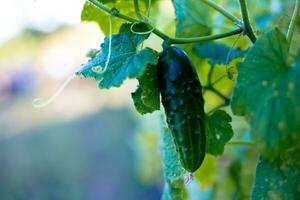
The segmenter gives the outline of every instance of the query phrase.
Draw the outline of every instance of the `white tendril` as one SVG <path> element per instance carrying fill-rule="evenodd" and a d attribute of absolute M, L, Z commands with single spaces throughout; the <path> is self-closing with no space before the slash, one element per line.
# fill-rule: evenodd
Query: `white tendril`
<path fill-rule="evenodd" d="M 32 103 L 33 107 L 40 108 L 44 107 L 48 105 L 54 101 L 62 92 L 65 88 L 76 76 L 77 75 L 73 74 L 72 75 L 68 77 L 58 89 L 51 97 L 47 99 L 41 98 L 37 98 L 32 101 Z"/>
<path fill-rule="evenodd" d="M 96 67 L 97 68 L 92 68 L 92 72 L 93 71 L 96 73 L 102 74 L 106 71 L 110 61 L 111 56 L 112 40 L 112 17 L 114 16 L 110 15 L 109 16 L 109 42 L 108 53 L 105 64 L 104 68 L 100 68 Z"/>
<path fill-rule="evenodd" d="M 139 23 L 137 22 L 135 22 L 131 25 L 130 30 L 131 32 L 135 34 L 143 35 L 148 34 L 152 32 L 154 32 L 152 31 L 156 28 L 152 27 L 150 30 L 142 32 L 138 32 L 133 30 L 133 27 Z"/>

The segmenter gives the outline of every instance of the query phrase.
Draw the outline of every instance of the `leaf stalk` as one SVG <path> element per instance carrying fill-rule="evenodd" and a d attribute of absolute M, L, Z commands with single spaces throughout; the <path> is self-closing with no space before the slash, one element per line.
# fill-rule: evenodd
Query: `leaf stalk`
<path fill-rule="evenodd" d="M 296 0 L 294 9 L 293 13 L 289 26 L 288 30 L 287 35 L 286 37 L 289 44 L 290 46 L 292 39 L 293 35 L 296 25 L 297 20 L 299 20 L 300 12 L 300 0 Z"/>
<path fill-rule="evenodd" d="M 245 34 L 248 36 L 252 43 L 255 43 L 256 41 L 256 37 L 252 28 L 249 17 L 248 12 L 246 0 L 239 0 L 241 12 L 242 17 L 243 21 L 243 25 L 244 33 Z"/>

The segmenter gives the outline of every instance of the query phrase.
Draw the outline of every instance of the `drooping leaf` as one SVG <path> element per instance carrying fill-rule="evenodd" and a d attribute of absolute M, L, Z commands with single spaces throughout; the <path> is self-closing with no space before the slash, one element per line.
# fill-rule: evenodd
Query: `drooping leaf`
<path fill-rule="evenodd" d="M 257 166 L 255 178 L 254 185 L 251 197 L 252 200 L 260 200 L 293 199 L 298 199 L 300 196 L 300 187 L 299 189 L 300 181 L 300 175 L 299 148 L 298 151 L 294 152 L 288 155 L 288 158 L 284 157 L 289 161 L 283 160 L 270 161 L 262 156 L 260 156 Z"/>
<path fill-rule="evenodd" d="M 138 77 L 139 85 L 137 89 L 133 94 L 132 92 L 132 96 L 134 103 L 134 104 L 137 110 L 140 114 L 152 113 L 153 111 L 161 109 L 160 108 L 160 99 L 158 87 L 157 73 L 157 69 L 156 66 L 150 65 L 146 68 L 146 69 L 142 76 Z"/>
<path fill-rule="evenodd" d="M 111 55 L 110 57 L 108 66 L 104 73 L 98 71 L 104 68 L 106 61 L 108 57 L 109 43 L 109 37 L 106 37 L 101 45 L 101 51 L 97 55 L 92 58 L 85 64 L 81 70 L 76 73 L 78 75 L 82 75 L 85 77 L 92 77 L 99 81 L 99 88 L 109 88 L 114 86 L 117 87 L 121 85 L 126 78 L 135 78 L 141 76 L 148 65 L 156 65 L 158 57 L 157 52 L 147 47 L 141 50 L 137 49 L 138 45 L 142 43 L 149 35 L 137 35 L 130 32 L 123 32 L 121 33 L 112 35 Z"/>
<path fill-rule="evenodd" d="M 264 153 L 270 156 L 274 156 L 290 146 L 295 141 L 299 138 L 300 128 L 300 81 L 299 77 L 300 73 L 300 50 L 296 62 L 291 65 L 287 63 L 288 53 L 288 45 L 284 35 L 278 29 L 274 29 L 265 35 L 261 37 L 247 53 L 244 61 L 239 65 L 237 81 L 235 86 L 231 104 L 234 114 L 239 115 L 245 115 L 250 121 L 251 127 L 251 131 L 254 136 L 259 142 Z"/>
<path fill-rule="evenodd" d="M 230 123 L 232 119 L 224 110 L 217 110 L 211 115 L 206 117 L 206 152 L 213 155 L 217 156 L 222 154 L 224 151 L 224 147 L 226 143 L 230 140 L 233 135 L 233 131 L 231 126 Z"/>
<path fill-rule="evenodd" d="M 183 200 L 185 191 L 185 187 L 183 178 L 185 171 L 182 166 L 179 159 L 173 139 L 171 132 L 165 123 L 165 121 L 162 116 L 161 123 L 161 154 L 163 166 L 163 170 L 164 178 L 166 182 L 162 198 L 164 200 Z"/>
<path fill-rule="evenodd" d="M 207 42 L 209 43 L 201 44 L 197 44 L 193 46 L 193 50 L 196 54 L 197 55 L 202 58 L 207 58 L 211 64 L 227 64 L 232 60 L 238 57 L 243 57 L 243 56 L 245 53 L 246 52 L 239 49 L 233 48 L 231 51 L 229 46 L 228 48 L 226 45 L 220 44 L 213 42 Z"/>

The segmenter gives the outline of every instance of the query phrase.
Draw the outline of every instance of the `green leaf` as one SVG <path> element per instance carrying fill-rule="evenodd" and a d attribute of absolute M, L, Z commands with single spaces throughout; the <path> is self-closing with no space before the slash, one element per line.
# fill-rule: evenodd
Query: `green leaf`
<path fill-rule="evenodd" d="M 188 37 L 206 35 L 210 34 L 211 30 L 209 26 L 209 10 L 207 6 L 201 2 L 200 1 L 190 0 L 184 0 L 186 1 L 178 0 L 173 0 L 174 10 L 175 8 L 176 24 L 176 36 L 181 37 Z"/>
<path fill-rule="evenodd" d="M 180 162 L 179 158 L 171 132 L 167 126 L 165 122 L 164 117 L 162 117 L 161 122 L 161 154 L 163 166 L 163 171 L 164 177 L 166 182 L 162 198 L 164 200 L 181 200 L 184 198 L 185 188 L 183 177 L 185 173 L 185 171 L 182 166 Z"/>
<path fill-rule="evenodd" d="M 83 21 L 96 22 L 104 33 L 106 35 L 110 34 L 109 33 L 109 19 L 108 14 L 101 10 L 97 8 L 93 5 L 87 1 L 86 2 L 82 10 L 81 15 L 81 20 Z M 136 17 L 136 14 L 135 14 L 133 1 L 129 1 L 109 0 L 101 0 L 100 2 L 110 7 L 111 8 L 115 8 L 123 14 L 128 16 L 135 17 Z M 112 32 L 114 33 L 118 32 L 118 31 L 120 27 L 124 22 L 124 20 L 117 17 L 113 17 L 113 21 Z M 140 1 L 140 6 L 142 11 L 145 10 L 148 5 L 148 0 L 142 0 L 144 1 Z M 153 4 L 158 1 L 156 0 L 151 2 Z"/>
<path fill-rule="evenodd" d="M 133 94 L 132 92 L 132 96 L 134 103 L 134 104 L 138 112 L 141 114 L 151 113 L 155 111 L 160 109 L 160 99 L 158 87 L 157 69 L 156 66 L 150 65 L 149 65 L 142 76 L 138 77 L 139 83 L 139 85 L 137 89 Z"/>
<path fill-rule="evenodd" d="M 270 161 L 262 156 L 260 156 L 257 167 L 256 172 L 254 185 L 251 197 L 252 200 L 275 200 L 280 199 L 284 200 L 293 199 L 299 199 L 300 195 L 300 190 L 299 185 L 300 185 L 299 150 L 292 155 L 291 153 L 289 156 L 289 163 L 286 163 L 284 159 L 279 162 L 277 161 Z"/>
<path fill-rule="evenodd" d="M 232 60 L 238 57 L 243 57 L 243 56 L 245 53 L 246 52 L 239 49 L 234 48 L 230 50 L 230 48 L 225 45 L 216 43 L 214 42 L 207 42 L 209 43 L 201 44 L 197 44 L 193 46 L 193 50 L 196 54 L 197 55 L 202 58 L 206 58 L 209 60 L 210 64 L 227 64 Z"/>
<path fill-rule="evenodd" d="M 300 73 L 300 50 L 298 54 L 297 62 L 291 65 L 287 63 L 288 53 L 288 45 L 284 35 L 278 29 L 274 29 L 261 37 L 247 53 L 244 61 L 239 65 L 237 81 L 234 89 L 231 106 L 235 115 L 245 115 L 250 121 L 251 127 L 251 131 L 255 138 L 259 141 L 261 149 L 265 155 L 274 156 L 290 146 L 299 138 L 300 126 L 300 81 L 299 77 Z"/>
<path fill-rule="evenodd" d="M 227 142 L 231 139 L 233 135 L 233 131 L 230 123 L 233 119 L 223 110 L 217 110 L 211 115 L 206 117 L 206 138 L 207 136 L 206 143 L 206 152 L 215 156 L 222 155 L 224 151 L 224 147 Z"/>
<path fill-rule="evenodd" d="M 96 22 L 104 33 L 106 35 L 110 34 L 109 33 L 109 19 L 108 15 L 103 12 L 87 1 L 86 1 L 83 8 L 81 12 L 81 21 L 94 22 Z M 122 22 L 115 22 L 115 17 L 113 23 L 112 29 L 113 28 L 112 32 L 114 33 L 115 32 L 119 29 L 118 26 L 120 26 Z"/>
<path fill-rule="evenodd" d="M 112 37 L 111 54 L 108 66 L 104 73 L 99 72 L 97 71 L 104 68 L 106 61 L 108 57 L 109 41 L 109 37 L 106 37 L 101 45 L 101 52 L 100 52 L 86 63 L 81 70 L 76 73 L 78 75 L 82 75 L 85 77 L 90 77 L 94 78 L 99 81 L 99 88 L 109 88 L 113 86 L 117 87 L 121 85 L 126 78 L 135 78 L 141 76 L 145 70 L 148 65 L 156 65 L 158 57 L 157 52 L 147 47 L 141 50 L 136 49 L 149 35 L 139 35 L 133 34 L 129 32 L 123 32 L 118 34 L 113 34 Z"/>

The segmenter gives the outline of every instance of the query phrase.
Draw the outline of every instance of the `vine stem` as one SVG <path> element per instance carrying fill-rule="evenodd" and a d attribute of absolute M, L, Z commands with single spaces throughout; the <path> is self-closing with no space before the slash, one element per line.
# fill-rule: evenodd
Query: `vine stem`
<path fill-rule="evenodd" d="M 225 105 L 229 105 L 230 103 L 230 99 L 224 95 L 216 89 L 211 85 L 210 84 L 206 86 L 203 86 L 203 89 L 205 89 L 209 90 L 214 93 L 222 99 L 223 99 L 225 103 L 223 104 Z"/>
<path fill-rule="evenodd" d="M 241 21 L 236 17 L 222 7 L 216 3 L 210 0 L 199 0 L 201 1 L 210 7 L 214 9 L 220 13 L 225 17 L 231 21 L 236 24 L 240 24 Z"/>
<path fill-rule="evenodd" d="M 174 44 L 178 44 L 191 43 L 208 41 L 215 40 L 228 37 L 234 35 L 240 34 L 242 31 L 241 27 L 232 31 L 227 32 L 213 35 L 199 37 L 189 38 L 180 38 L 170 37 L 169 39 L 169 43 Z"/>
<path fill-rule="evenodd" d="M 245 32 L 245 33 L 249 38 L 252 42 L 253 43 L 257 42 L 256 41 L 256 37 L 253 31 L 250 21 L 248 13 L 247 5 L 246 0 L 239 0 L 240 7 L 241 11 L 242 18 L 243 20 L 243 26 L 244 26 L 243 28 Z"/>
<path fill-rule="evenodd" d="M 230 141 L 226 144 L 229 145 L 254 145 L 255 143 L 251 141 L 243 140 L 232 140 L 234 141 Z"/>
<path fill-rule="evenodd" d="M 295 5 L 295 6 L 291 20 L 289 26 L 288 30 L 287 35 L 286 37 L 289 44 L 290 46 L 292 39 L 296 24 L 298 17 L 300 14 L 300 0 L 296 0 Z"/>
<path fill-rule="evenodd" d="M 138 0 L 134 0 L 134 6 L 136 14 L 139 19 L 143 18 L 143 15 L 141 14 L 138 2 Z"/>
<path fill-rule="evenodd" d="M 170 37 L 162 32 L 156 28 L 153 28 L 153 33 L 157 35 L 157 36 L 161 38 L 169 44 L 180 44 L 191 43 L 208 41 L 215 40 L 228 37 L 234 35 L 242 33 L 244 31 L 240 28 L 239 28 L 235 30 L 224 33 L 217 34 L 213 35 L 198 37 L 188 38 L 184 38 Z M 125 20 L 133 23 L 137 23 L 141 22 L 145 23 L 145 22 L 135 18 L 122 14 L 115 8 L 111 8 L 107 6 L 96 0 L 88 0 L 88 2 L 95 6 L 97 8 L 111 15 Z M 152 26 L 151 24 L 147 23 L 147 25 Z"/>

